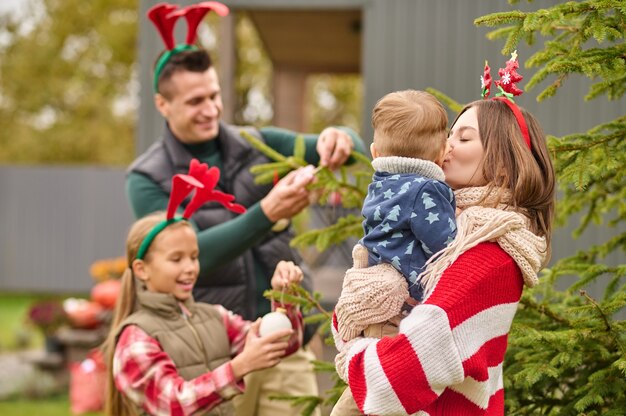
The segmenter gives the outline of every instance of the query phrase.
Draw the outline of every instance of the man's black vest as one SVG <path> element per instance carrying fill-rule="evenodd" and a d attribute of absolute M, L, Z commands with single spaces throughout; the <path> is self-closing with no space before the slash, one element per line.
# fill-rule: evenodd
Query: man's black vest
<path fill-rule="evenodd" d="M 194 289 L 194 298 L 198 301 L 222 305 L 249 320 L 255 319 L 257 315 L 256 285 L 253 255 L 263 266 L 270 278 L 279 260 L 293 261 L 302 267 L 300 256 L 288 244 L 294 234 L 289 227 L 281 232 L 269 232 L 263 240 L 234 260 L 212 270 L 201 270 L 199 278 Z M 220 122 L 218 145 L 221 156 L 222 166 L 220 180 L 215 188 L 234 195 L 238 204 L 249 207 L 261 200 L 271 190 L 271 185 L 259 185 L 254 183 L 254 176 L 248 171 L 253 165 L 271 162 L 268 158 L 250 145 L 247 141 L 240 136 L 240 131 L 244 130 L 263 140 L 257 129 L 231 126 Z M 130 166 L 129 171 L 142 174 L 149 177 L 167 193 L 171 193 L 171 178 L 178 173 L 187 173 L 192 156 L 173 135 L 167 126 L 163 138 L 153 145 Z M 231 212 L 218 203 L 210 202 L 203 205 L 192 217 L 201 230 L 226 222 L 234 218 L 237 214 Z M 313 286 L 307 272 L 302 285 L 310 291 Z M 190 201 L 183 201 L 184 207 Z"/>

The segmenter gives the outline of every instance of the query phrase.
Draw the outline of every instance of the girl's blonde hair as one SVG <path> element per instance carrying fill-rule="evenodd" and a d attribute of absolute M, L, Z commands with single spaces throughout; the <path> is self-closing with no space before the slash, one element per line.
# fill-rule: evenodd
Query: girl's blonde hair
<path fill-rule="evenodd" d="M 121 288 L 108 336 L 104 344 L 104 349 L 108 371 L 107 372 L 107 386 L 105 408 L 105 414 L 113 416 L 133 416 L 137 414 L 134 407 L 116 388 L 113 377 L 113 360 L 119 325 L 135 311 L 136 295 L 136 287 L 135 278 L 132 271 L 132 263 L 136 259 L 139 248 L 143 240 L 153 227 L 166 219 L 165 213 L 157 212 L 137 220 L 130 228 L 126 242 L 127 267 L 121 278 Z M 168 225 L 167 229 L 184 226 L 192 226 L 186 221 L 181 221 Z M 149 263 L 152 249 L 148 248 L 143 260 Z"/>
<path fill-rule="evenodd" d="M 530 150 L 525 142 L 514 114 L 506 104 L 497 100 L 478 100 L 467 105 L 463 108 L 453 123 L 469 108 L 476 107 L 479 133 L 484 148 L 483 173 L 490 189 L 510 190 L 512 197 L 509 204 L 527 217 L 530 222 L 531 231 L 540 236 L 545 236 L 549 251 L 555 205 L 556 180 L 553 165 L 548 151 L 546 138 L 543 131 L 535 117 L 523 108 L 519 107 L 527 123 L 531 144 Z"/>
<path fill-rule="evenodd" d="M 440 157 L 446 144 L 448 118 L 446 110 L 434 96 L 424 91 L 410 90 L 404 90 L 390 93 L 381 98 L 374 107 L 372 114 L 372 123 L 374 130 L 374 143 L 378 152 L 382 156 L 397 156 L 415 158 L 434 161 Z"/>

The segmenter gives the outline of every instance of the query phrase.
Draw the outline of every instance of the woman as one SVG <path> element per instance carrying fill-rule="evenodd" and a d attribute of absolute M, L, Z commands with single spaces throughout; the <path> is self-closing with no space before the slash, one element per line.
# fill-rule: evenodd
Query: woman
<path fill-rule="evenodd" d="M 399 336 L 381 339 L 359 338 L 346 343 L 334 336 L 339 352 L 336 360 L 338 373 L 349 385 L 360 410 L 366 414 L 475 415 L 504 415 L 504 399 L 502 369 L 508 334 L 524 285 L 531 287 L 537 283 L 537 274 L 549 259 L 550 238 L 554 208 L 555 178 L 543 132 L 533 116 L 504 98 L 469 103 L 454 121 L 448 140 L 452 149 L 443 164 L 446 180 L 455 191 L 459 213 L 457 220 L 457 236 L 451 244 L 431 260 L 421 277 L 425 287 L 425 299 L 401 322 Z"/>

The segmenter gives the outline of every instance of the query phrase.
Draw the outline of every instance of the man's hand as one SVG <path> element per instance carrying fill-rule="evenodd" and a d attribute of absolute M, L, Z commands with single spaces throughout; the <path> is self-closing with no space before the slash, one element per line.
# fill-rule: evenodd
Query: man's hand
<path fill-rule="evenodd" d="M 311 165 L 291 172 L 281 179 L 264 198 L 260 202 L 261 208 L 268 219 L 272 222 L 276 222 L 281 219 L 289 219 L 296 215 L 309 205 L 309 192 L 305 187 L 314 180 L 313 168 Z"/>
<path fill-rule="evenodd" d="M 300 283 L 303 278 L 303 273 L 299 266 L 291 261 L 281 261 L 277 265 L 271 280 L 271 285 L 274 290 L 280 290 L 288 286 L 292 283 Z"/>
<path fill-rule="evenodd" d="M 345 132 L 339 129 L 332 127 L 328 127 L 321 132 L 317 142 L 316 149 L 320 157 L 320 165 L 327 167 L 332 170 L 334 170 L 343 165 L 350 155 L 354 146 L 351 137 Z"/>

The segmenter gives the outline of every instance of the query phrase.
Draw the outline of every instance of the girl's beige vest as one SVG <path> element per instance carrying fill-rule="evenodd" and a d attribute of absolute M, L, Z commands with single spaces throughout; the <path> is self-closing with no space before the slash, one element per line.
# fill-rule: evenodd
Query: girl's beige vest
<path fill-rule="evenodd" d="M 177 301 L 172 295 L 150 292 L 144 289 L 138 289 L 135 312 L 122 322 L 117 333 L 118 338 L 126 325 L 136 325 L 157 341 L 174 362 L 181 377 L 188 381 L 216 368 L 231 359 L 230 352 L 230 343 L 221 316 L 212 304 L 196 303 L 191 299 L 185 301 L 184 306 L 191 312 L 191 316 L 185 318 Z M 231 401 L 226 401 L 210 411 L 208 415 L 232 415 L 234 412 Z"/>

